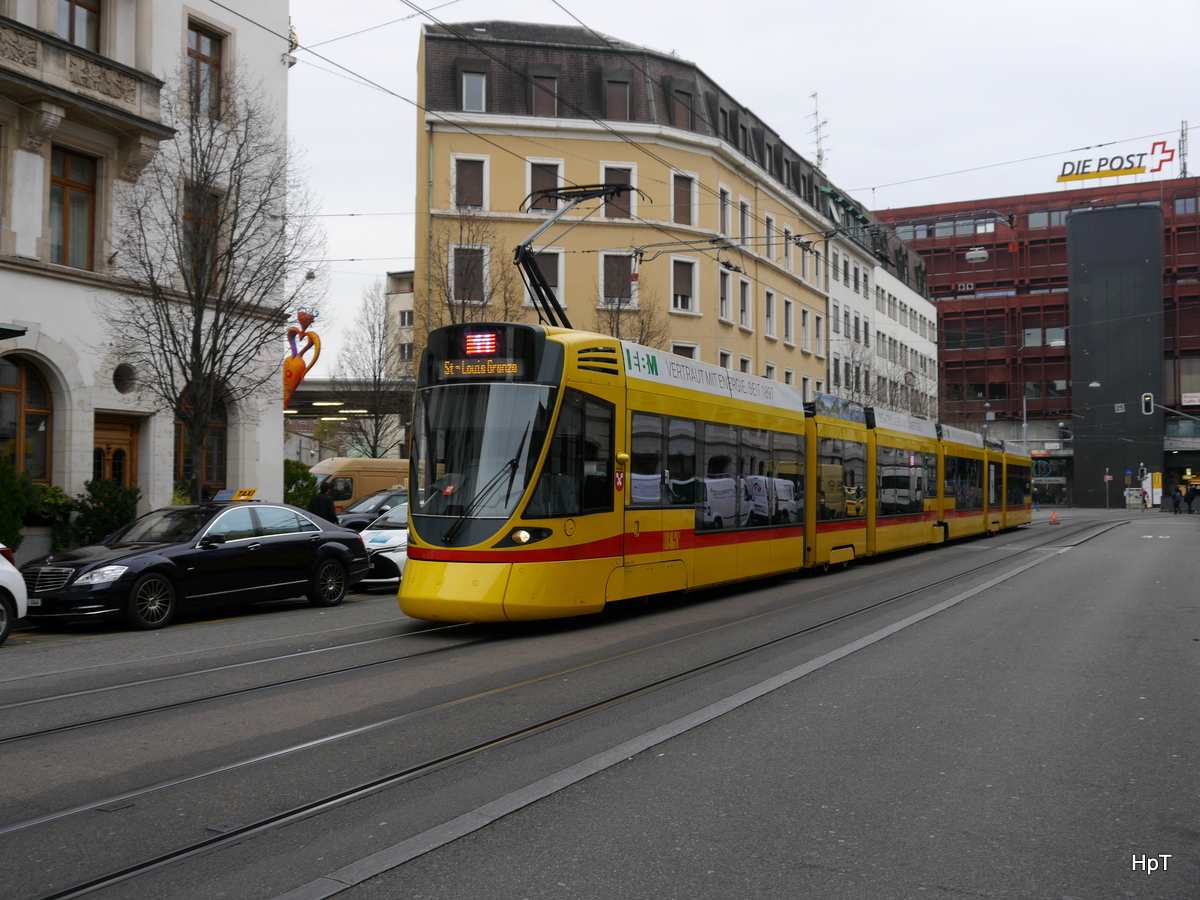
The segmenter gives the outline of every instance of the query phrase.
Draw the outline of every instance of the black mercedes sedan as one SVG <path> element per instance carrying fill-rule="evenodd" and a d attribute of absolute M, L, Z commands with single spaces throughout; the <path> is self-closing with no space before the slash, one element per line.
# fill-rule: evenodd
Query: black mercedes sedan
<path fill-rule="evenodd" d="M 168 507 L 151 512 L 108 536 L 102 543 L 41 557 L 20 567 L 29 597 L 27 617 L 30 621 L 79 621 L 97 618 L 123 618 L 130 627 L 149 630 L 167 625 L 180 608 L 305 596 L 312 605 L 325 607 L 342 603 L 348 586 L 364 578 L 370 563 L 360 535 L 287 504 L 252 502 L 216 503 Z"/>

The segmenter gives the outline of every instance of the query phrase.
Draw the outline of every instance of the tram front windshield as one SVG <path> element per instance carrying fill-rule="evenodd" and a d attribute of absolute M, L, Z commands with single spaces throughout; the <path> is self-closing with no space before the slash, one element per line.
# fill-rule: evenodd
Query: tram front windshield
<path fill-rule="evenodd" d="M 410 501 L 414 516 L 470 516 L 474 518 L 507 518 L 512 514 L 530 482 L 551 421 L 556 389 L 545 385 L 488 383 L 484 384 L 458 384 L 425 388 L 418 392 L 413 421 L 414 436 L 412 462 L 413 483 L 410 487 Z"/>

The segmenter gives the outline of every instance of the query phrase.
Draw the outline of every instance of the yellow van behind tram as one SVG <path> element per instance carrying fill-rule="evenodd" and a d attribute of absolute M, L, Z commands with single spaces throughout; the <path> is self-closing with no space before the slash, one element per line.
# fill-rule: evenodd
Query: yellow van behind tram
<path fill-rule="evenodd" d="M 329 481 L 331 496 L 334 500 L 336 512 L 340 513 L 357 500 L 378 491 L 394 487 L 408 487 L 409 460 L 347 457 L 336 457 L 320 461 L 309 469 L 317 478 L 318 485 Z"/>

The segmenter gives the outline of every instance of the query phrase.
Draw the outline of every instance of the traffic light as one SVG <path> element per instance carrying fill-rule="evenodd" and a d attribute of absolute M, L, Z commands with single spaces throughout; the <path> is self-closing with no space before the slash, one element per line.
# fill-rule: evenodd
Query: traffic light
<path fill-rule="evenodd" d="M 1140 483 L 1144 482 L 1148 473 L 1147 468 L 1143 465 L 1139 467 L 1138 474 L 1138 482 Z"/>
<path fill-rule="evenodd" d="M 1142 411 L 1144 415 L 1153 415 L 1155 406 L 1153 393 L 1144 393 L 1142 396 Z"/>

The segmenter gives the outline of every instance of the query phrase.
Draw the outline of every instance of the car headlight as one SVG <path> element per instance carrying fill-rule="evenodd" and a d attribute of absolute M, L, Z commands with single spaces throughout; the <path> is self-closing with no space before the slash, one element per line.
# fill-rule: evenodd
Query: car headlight
<path fill-rule="evenodd" d="M 112 565 L 99 568 L 86 573 L 76 579 L 75 584 L 80 585 L 109 583 L 117 580 L 127 571 L 128 566 Z"/>

